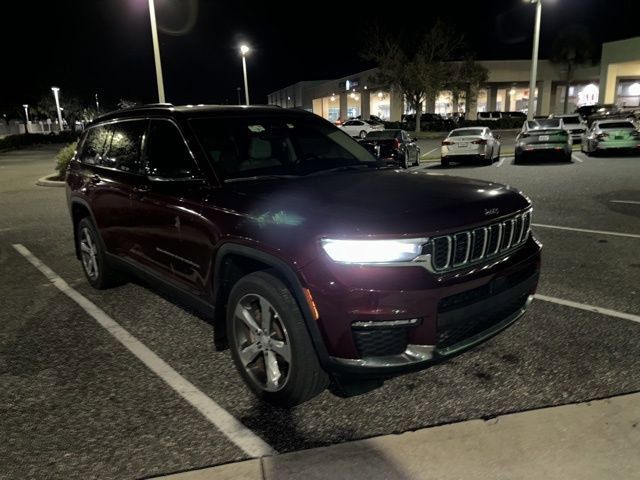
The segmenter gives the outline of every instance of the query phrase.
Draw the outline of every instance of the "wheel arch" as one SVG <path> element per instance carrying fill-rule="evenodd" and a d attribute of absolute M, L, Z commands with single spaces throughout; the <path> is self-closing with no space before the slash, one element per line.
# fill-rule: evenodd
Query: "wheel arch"
<path fill-rule="evenodd" d="M 306 298 L 304 288 L 299 277 L 292 267 L 283 260 L 273 255 L 250 246 L 231 243 L 227 243 L 219 248 L 215 258 L 213 276 L 214 330 L 214 339 L 217 349 L 227 348 L 226 318 L 227 302 L 231 290 L 237 281 L 245 275 L 262 270 L 270 270 L 289 288 L 302 313 L 306 328 L 321 365 L 326 366 L 330 359 L 323 340 Z"/>

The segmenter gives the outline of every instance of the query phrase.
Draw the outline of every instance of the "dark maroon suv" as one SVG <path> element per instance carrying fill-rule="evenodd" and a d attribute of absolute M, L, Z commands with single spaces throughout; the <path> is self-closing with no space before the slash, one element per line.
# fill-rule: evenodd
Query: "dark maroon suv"
<path fill-rule="evenodd" d="M 511 324 L 524 313 L 538 282 L 541 246 L 530 233 L 531 203 L 517 190 L 500 184 L 392 168 L 379 161 L 346 134 L 314 114 L 272 107 L 178 107 L 159 105 L 112 113 L 99 118 L 84 132 L 67 175 L 67 192 L 76 241 L 76 251 L 90 285 L 101 289 L 121 281 L 123 272 L 135 273 L 178 296 L 180 301 L 207 313 L 212 320 L 216 348 L 229 347 L 238 370 L 249 387 L 263 399 L 286 407 L 314 397 L 330 384 L 341 386 L 377 382 L 386 377 L 426 367 L 483 341 Z"/>

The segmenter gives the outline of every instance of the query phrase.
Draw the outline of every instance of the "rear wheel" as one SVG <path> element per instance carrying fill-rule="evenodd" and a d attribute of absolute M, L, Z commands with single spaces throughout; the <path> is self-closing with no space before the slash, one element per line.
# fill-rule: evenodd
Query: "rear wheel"
<path fill-rule="evenodd" d="M 79 222 L 77 229 L 77 239 L 76 239 L 80 254 L 80 258 L 84 273 L 91 286 L 97 289 L 105 289 L 122 283 L 122 278 L 119 272 L 112 267 L 107 261 L 106 254 L 99 237 L 97 231 L 90 218 L 86 217 Z"/>
<path fill-rule="evenodd" d="M 482 157 L 481 159 L 481 163 L 486 166 L 491 165 L 492 165 L 493 161 L 493 158 L 491 154 L 489 157 Z"/>
<path fill-rule="evenodd" d="M 227 313 L 227 328 L 233 360 L 244 381 L 259 398 L 281 407 L 291 407 L 309 400 L 323 391 L 329 383 L 327 374 L 322 370 L 307 331 L 301 311 L 287 286 L 276 276 L 268 272 L 256 272 L 245 276 L 236 283 L 230 294 Z"/>
<path fill-rule="evenodd" d="M 441 166 L 444 167 L 449 167 L 450 165 L 450 161 L 447 159 L 443 157 L 441 157 Z"/>
<path fill-rule="evenodd" d="M 414 166 L 420 166 L 420 150 L 417 150 L 416 153 L 416 157 L 415 161 Z"/>

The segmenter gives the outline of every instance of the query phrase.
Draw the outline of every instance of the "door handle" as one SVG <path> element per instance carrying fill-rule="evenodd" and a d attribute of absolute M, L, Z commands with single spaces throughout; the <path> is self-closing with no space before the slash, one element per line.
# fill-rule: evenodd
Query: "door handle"
<path fill-rule="evenodd" d="M 90 181 L 92 184 L 96 184 L 100 183 L 101 179 L 101 177 L 97 174 L 95 174 L 90 177 Z"/>

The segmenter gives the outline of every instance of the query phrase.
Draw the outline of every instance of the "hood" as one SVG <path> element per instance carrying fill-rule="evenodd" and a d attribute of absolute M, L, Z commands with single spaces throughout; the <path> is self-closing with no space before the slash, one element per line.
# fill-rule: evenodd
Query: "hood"
<path fill-rule="evenodd" d="M 426 236 L 481 224 L 526 208 L 530 202 L 515 189 L 496 183 L 425 172 L 397 170 L 337 172 L 293 179 L 229 183 L 224 187 L 235 199 L 233 203 L 245 205 L 243 215 L 252 219 L 268 218 L 274 223 L 272 218 L 279 217 L 283 225 L 303 228 L 306 234 L 350 236 L 385 235 Z"/>

